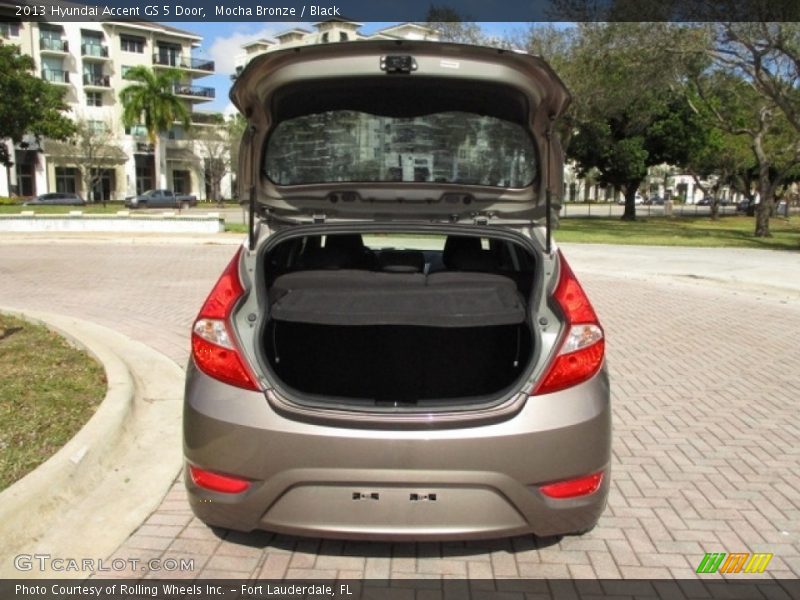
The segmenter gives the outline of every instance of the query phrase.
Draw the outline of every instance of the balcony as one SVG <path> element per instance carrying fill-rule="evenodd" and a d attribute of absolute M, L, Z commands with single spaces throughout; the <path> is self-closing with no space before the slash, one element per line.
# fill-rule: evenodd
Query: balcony
<path fill-rule="evenodd" d="M 218 125 L 224 123 L 224 116 L 220 113 L 210 113 L 192 112 L 190 115 L 192 124 L 203 125 Z"/>
<path fill-rule="evenodd" d="M 84 87 L 106 88 L 110 88 L 110 75 L 99 75 L 83 74 L 83 83 Z"/>
<path fill-rule="evenodd" d="M 46 69 L 42 69 L 41 74 L 42 79 L 51 83 L 58 84 L 69 84 L 69 72 L 62 70 Z"/>
<path fill-rule="evenodd" d="M 40 38 L 40 52 L 44 54 L 48 53 L 65 54 L 69 51 L 68 41 L 64 40 L 48 38 Z"/>
<path fill-rule="evenodd" d="M 173 87 L 173 91 L 176 95 L 184 97 L 194 101 L 207 101 L 215 98 L 215 88 L 207 87 L 188 85 L 178 84 Z"/>
<path fill-rule="evenodd" d="M 199 58 L 185 57 L 179 54 L 159 53 L 153 53 L 153 63 L 158 66 L 170 67 L 196 71 L 208 74 L 213 73 L 215 69 L 215 64 L 213 60 Z"/>
<path fill-rule="evenodd" d="M 83 43 L 81 46 L 81 54 L 84 59 L 94 59 L 105 60 L 109 58 L 109 51 L 107 46 L 101 44 L 91 43 Z"/>

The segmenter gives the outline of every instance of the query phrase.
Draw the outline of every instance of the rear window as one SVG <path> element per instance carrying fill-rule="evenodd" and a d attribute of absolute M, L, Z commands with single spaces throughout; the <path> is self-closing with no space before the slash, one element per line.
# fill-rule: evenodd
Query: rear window
<path fill-rule="evenodd" d="M 464 112 L 445 112 L 413 117 L 384 116 L 349 110 L 339 110 L 304 115 L 280 122 L 268 139 L 264 162 L 265 175 L 278 185 L 292 185 L 335 182 L 437 182 L 515 188 L 527 187 L 535 180 L 537 172 L 534 145 L 529 134 L 522 126 L 499 118 Z"/>

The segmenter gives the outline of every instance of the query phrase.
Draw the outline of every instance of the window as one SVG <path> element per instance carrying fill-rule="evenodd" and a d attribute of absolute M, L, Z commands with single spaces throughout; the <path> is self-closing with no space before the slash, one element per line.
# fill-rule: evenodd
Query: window
<path fill-rule="evenodd" d="M 60 193 L 76 193 L 77 189 L 76 181 L 77 179 L 77 169 L 69 167 L 56 167 L 55 169 L 56 191 Z"/>
<path fill-rule="evenodd" d="M 126 80 L 128 72 L 133 68 L 131 65 L 122 65 L 121 68 L 121 77 Z"/>
<path fill-rule="evenodd" d="M 143 137 L 147 136 L 147 130 L 145 126 L 141 124 L 138 124 L 131 127 L 125 127 L 125 133 L 132 136 L 137 137 Z"/>
<path fill-rule="evenodd" d="M 105 132 L 107 129 L 106 123 L 104 121 L 96 120 L 89 120 L 87 124 L 88 128 L 91 132 L 100 134 Z"/>
<path fill-rule="evenodd" d="M 103 96 L 101 92 L 86 92 L 86 102 L 87 106 L 103 106 Z"/>
<path fill-rule="evenodd" d="M 173 188 L 176 194 L 186 194 L 190 192 L 191 180 L 191 176 L 189 170 L 173 170 Z"/>
<path fill-rule="evenodd" d="M 120 38 L 121 50 L 127 52 L 144 53 L 145 39 L 140 37 L 123 35 Z"/>
<path fill-rule="evenodd" d="M 500 187 L 525 187 L 531 185 L 536 176 L 536 151 L 527 130 L 518 124 L 491 116 L 458 111 L 446 111 L 408 118 L 373 114 L 349 110 L 336 110 L 299 116 L 279 122 L 267 142 L 263 165 L 267 176 L 280 186 L 329 182 L 399 181 L 408 182 L 431 181 Z M 377 127 L 384 129 L 385 136 L 359 136 L 356 132 L 372 130 Z"/>
<path fill-rule="evenodd" d="M 327 43 L 329 40 L 329 34 L 330 33 L 326 32 L 322 34 L 322 41 L 323 43 Z"/>
<path fill-rule="evenodd" d="M 20 25 L 17 23 L 11 23 L 5 22 L 0 24 L 0 37 L 7 39 L 13 37 L 19 37 Z"/>
<path fill-rule="evenodd" d="M 341 42 L 342 41 L 347 41 L 348 39 L 348 34 L 345 32 L 340 32 L 339 37 Z"/>

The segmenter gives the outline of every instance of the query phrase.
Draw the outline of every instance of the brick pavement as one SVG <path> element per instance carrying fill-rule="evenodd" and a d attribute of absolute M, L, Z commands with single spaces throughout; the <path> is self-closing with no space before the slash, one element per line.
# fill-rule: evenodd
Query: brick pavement
<path fill-rule="evenodd" d="M 181 483 L 176 483 L 156 510 L 116 553 L 114 557 L 194 559 L 194 570 L 169 576 L 200 577 L 452 578 L 572 577 L 577 578 L 691 578 L 704 552 L 774 552 L 766 577 L 797 578 L 800 573 L 800 463 L 799 458 L 797 333 L 800 329 L 800 306 L 772 297 L 702 283 L 630 281 L 582 272 L 580 262 L 572 262 L 591 296 L 607 332 L 615 421 L 613 481 L 609 506 L 596 529 L 581 537 L 537 540 L 530 536 L 494 541 L 438 543 L 374 543 L 325 541 L 258 533 L 215 532 L 193 518 L 185 502 Z M 188 355 L 188 330 L 198 306 L 234 250 L 217 246 L 102 245 L 89 243 L 64 245 L 3 245 L 0 263 L 0 304 L 52 311 L 95 321 L 148 344 L 184 365 Z M 166 573 L 137 573 L 152 578 Z"/>

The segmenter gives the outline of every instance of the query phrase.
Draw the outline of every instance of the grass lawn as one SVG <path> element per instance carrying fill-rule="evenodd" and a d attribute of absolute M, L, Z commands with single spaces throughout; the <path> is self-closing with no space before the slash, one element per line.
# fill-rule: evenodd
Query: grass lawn
<path fill-rule="evenodd" d="M 618 218 L 578 217 L 561 219 L 554 236 L 560 242 L 674 246 L 741 247 L 790 250 L 800 250 L 800 217 L 794 216 L 789 219 L 775 217 L 769 221 L 773 238 L 753 238 L 754 222 L 753 217 L 729 216 L 714 222 L 707 218 L 682 217 L 670 218 L 661 217 L 641 218 L 634 222 L 624 221 Z M 247 233 L 247 225 L 226 223 L 225 228 L 226 232 Z"/>
<path fill-rule="evenodd" d="M 560 220 L 559 227 L 553 236 L 560 242 L 598 243 L 642 245 L 718 247 L 741 247 L 792 250 L 800 250 L 800 216 L 770 219 L 771 238 L 754 238 L 754 217 L 738 216 L 726 216 L 715 222 L 706 217 L 661 217 L 639 218 L 635 221 L 622 221 L 619 217 L 605 218 L 566 218 Z"/>
<path fill-rule="evenodd" d="M 87 421 L 105 396 L 107 386 L 102 366 L 82 351 L 71 346 L 60 336 L 39 325 L 0 314 L 0 490 L 4 489 L 43 462 L 68 441 Z"/>

